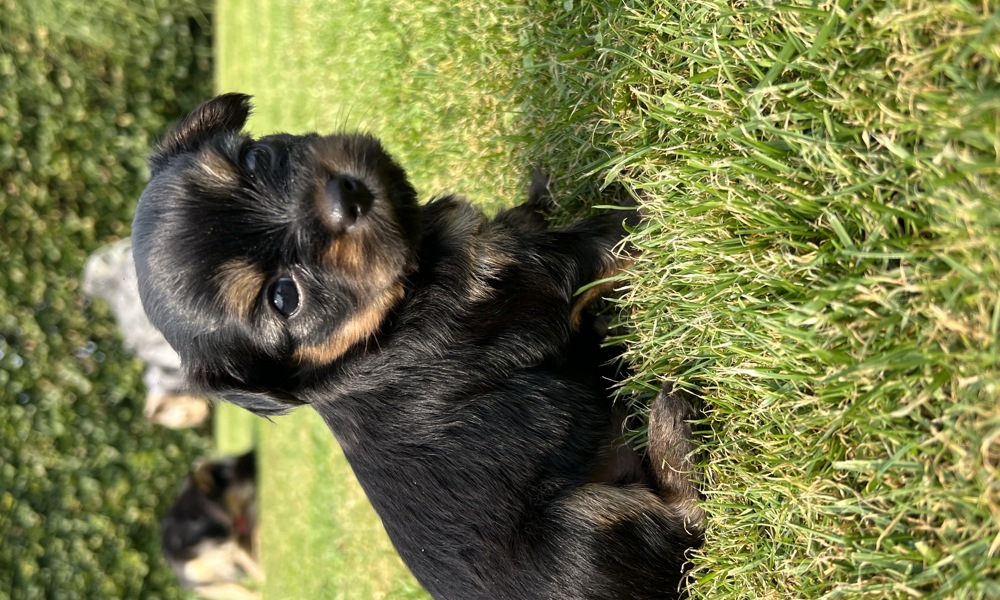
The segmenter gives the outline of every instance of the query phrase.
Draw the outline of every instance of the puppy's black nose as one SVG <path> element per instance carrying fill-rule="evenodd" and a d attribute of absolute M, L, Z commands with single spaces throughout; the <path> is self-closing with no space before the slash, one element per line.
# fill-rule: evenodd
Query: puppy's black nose
<path fill-rule="evenodd" d="M 331 222 L 334 226 L 345 230 L 356 224 L 371 208 L 373 196 L 369 189 L 359 180 L 343 175 L 332 175 L 326 185 L 326 194 L 329 202 L 328 215 Z"/>

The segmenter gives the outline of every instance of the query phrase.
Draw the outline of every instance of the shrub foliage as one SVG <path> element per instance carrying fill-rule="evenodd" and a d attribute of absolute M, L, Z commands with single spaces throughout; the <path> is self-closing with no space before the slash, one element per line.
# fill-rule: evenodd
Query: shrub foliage
<path fill-rule="evenodd" d="M 193 456 L 208 448 L 203 432 L 172 432 L 150 425 L 142 415 L 141 365 L 124 353 L 107 306 L 82 299 L 78 283 L 86 256 L 100 245 L 127 236 L 134 204 L 148 175 L 144 164 L 148 148 L 165 124 L 211 92 L 210 20 L 204 3 L 197 0 L 119 0 L 91 3 L 0 1 L 0 16 L 0 238 L 0 389 L 0 594 L 3 598 L 182 598 L 159 552 L 157 518 Z"/>

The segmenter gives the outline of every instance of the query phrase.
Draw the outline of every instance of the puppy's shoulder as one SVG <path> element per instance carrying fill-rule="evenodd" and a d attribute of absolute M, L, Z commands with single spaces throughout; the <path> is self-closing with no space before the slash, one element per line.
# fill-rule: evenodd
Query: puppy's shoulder
<path fill-rule="evenodd" d="M 488 223 L 488 219 L 482 211 L 460 196 L 450 195 L 436 198 L 422 208 L 422 224 L 425 237 L 437 238 L 445 243 L 449 242 L 453 243 L 471 239 L 480 233 Z"/>

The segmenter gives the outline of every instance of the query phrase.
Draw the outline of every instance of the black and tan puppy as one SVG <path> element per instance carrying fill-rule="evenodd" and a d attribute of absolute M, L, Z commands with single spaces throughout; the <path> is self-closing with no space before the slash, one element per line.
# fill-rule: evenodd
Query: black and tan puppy
<path fill-rule="evenodd" d="M 651 416 L 649 456 L 644 462 L 615 442 L 616 419 L 605 385 L 597 375 L 604 358 L 578 289 L 617 270 L 611 249 L 622 239 L 621 215 L 590 218 L 564 228 L 549 228 L 538 214 L 547 201 L 537 186 L 529 203 L 489 219 L 461 199 L 445 196 L 420 207 L 405 174 L 374 138 L 364 135 L 275 135 L 254 139 L 241 132 L 250 109 L 248 96 L 229 94 L 204 104 L 169 132 L 152 157 L 152 180 L 140 200 L 133 227 L 133 243 L 144 308 L 180 355 L 194 383 L 264 416 L 306 403 L 325 417 L 401 556 L 423 586 L 437 599 L 632 599 L 677 597 L 689 549 L 700 544 L 702 516 L 689 478 L 689 405 L 674 394 L 660 393 Z"/>

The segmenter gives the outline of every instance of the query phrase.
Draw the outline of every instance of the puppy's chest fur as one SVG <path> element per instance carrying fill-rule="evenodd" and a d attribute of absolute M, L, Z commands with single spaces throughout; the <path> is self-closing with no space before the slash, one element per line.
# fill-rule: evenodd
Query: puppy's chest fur
<path fill-rule="evenodd" d="M 531 517 L 524 512 L 531 495 L 548 496 L 585 481 L 595 467 L 609 415 L 593 397 L 603 391 L 587 384 L 586 370 L 598 365 L 567 359 L 575 335 L 568 322 L 573 291 L 565 268 L 544 252 L 547 232 L 489 220 L 462 201 L 446 198 L 424 207 L 424 235 L 419 254 L 420 269 L 409 280 L 405 299 L 378 339 L 369 342 L 365 352 L 352 355 L 312 392 L 311 402 L 329 423 L 390 532 L 393 520 L 407 521 L 393 541 L 408 560 L 455 560 L 455 565 L 468 564 L 470 554 L 480 560 L 497 560 L 489 552 L 510 547 L 512 540 L 484 540 L 448 534 L 449 518 L 412 521 L 412 511 L 429 508 L 461 515 L 467 521 L 480 520 L 491 537 L 513 535 L 517 524 Z M 469 506 L 481 507 L 481 513 L 469 515 Z M 447 479 L 447 487 L 433 483 Z"/>

